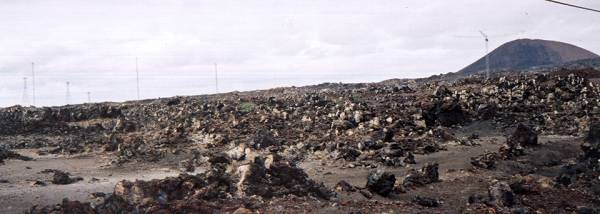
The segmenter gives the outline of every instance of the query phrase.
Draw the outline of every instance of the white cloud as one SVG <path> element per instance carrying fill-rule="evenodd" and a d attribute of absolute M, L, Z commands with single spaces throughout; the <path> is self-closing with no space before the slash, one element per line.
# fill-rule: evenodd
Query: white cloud
<path fill-rule="evenodd" d="M 72 102 L 86 102 L 86 92 L 91 91 L 93 101 L 121 101 L 135 98 L 135 58 L 139 57 L 143 98 L 210 93 L 214 92 L 213 62 L 219 62 L 221 91 L 248 90 L 281 86 L 314 84 L 322 82 L 353 82 L 378 81 L 390 78 L 422 77 L 436 74 L 456 71 L 482 56 L 484 44 L 479 37 L 478 30 L 483 30 L 490 34 L 492 48 L 516 38 L 540 38 L 569 42 L 600 53 L 600 43 L 596 38 L 600 30 L 600 15 L 541 1 L 525 1 L 517 0 L 495 1 L 466 0 L 458 1 L 435 0 L 426 2 L 415 0 L 393 1 L 389 0 L 369 1 L 352 0 L 310 1 L 277 0 L 219 1 L 121 1 L 111 0 L 94 2 L 69 0 L 47 1 L 38 0 L 16 1 L 0 1 L 0 106 L 6 106 L 21 103 L 23 76 L 30 74 L 30 62 L 35 61 L 37 70 L 38 105 L 59 105 L 65 102 L 65 81 L 71 81 Z M 573 0 L 572 3 L 600 8 L 600 1 Z"/>

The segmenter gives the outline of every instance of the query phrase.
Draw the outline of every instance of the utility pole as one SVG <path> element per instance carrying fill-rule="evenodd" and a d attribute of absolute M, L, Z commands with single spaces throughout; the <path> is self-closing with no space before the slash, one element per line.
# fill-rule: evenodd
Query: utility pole
<path fill-rule="evenodd" d="M 91 92 L 88 91 L 87 94 L 87 99 L 88 103 L 91 103 Z"/>
<path fill-rule="evenodd" d="M 485 40 L 486 53 L 485 58 L 486 56 L 486 78 L 489 78 L 490 76 L 489 53 L 489 41 L 488 37 L 483 31 L 479 31 L 484 38 Z"/>
<path fill-rule="evenodd" d="M 35 81 L 35 77 L 34 62 L 31 63 L 32 77 L 32 88 L 33 106 L 37 105 L 36 104 L 36 96 Z"/>
<path fill-rule="evenodd" d="M 217 63 L 214 63 L 215 77 L 215 87 L 216 93 L 219 93 L 218 82 L 218 76 Z"/>
<path fill-rule="evenodd" d="M 66 105 L 69 105 L 70 103 L 70 83 L 68 80 L 66 83 Z"/>
<path fill-rule="evenodd" d="M 140 93 L 139 76 L 138 64 L 138 60 L 137 56 L 135 60 L 136 72 L 136 78 L 137 94 L 137 98 L 139 101 L 140 97 Z"/>
<path fill-rule="evenodd" d="M 27 106 L 29 102 L 28 101 L 29 98 L 28 97 L 27 81 L 27 77 L 23 77 L 23 87 L 22 104 L 23 106 Z"/>

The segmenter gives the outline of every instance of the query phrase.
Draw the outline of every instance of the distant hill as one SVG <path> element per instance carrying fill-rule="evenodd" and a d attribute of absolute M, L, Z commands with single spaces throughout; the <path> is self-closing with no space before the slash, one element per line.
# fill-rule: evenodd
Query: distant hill
<path fill-rule="evenodd" d="M 531 69 L 537 67 L 542 67 L 565 64 L 571 62 L 600 57 L 596 54 L 582 48 L 567 43 L 545 40 L 519 39 L 504 44 L 493 51 L 489 54 L 490 58 L 490 71 L 521 70 Z M 485 72 L 486 67 L 485 56 L 458 72 L 462 74 L 473 74 Z"/>

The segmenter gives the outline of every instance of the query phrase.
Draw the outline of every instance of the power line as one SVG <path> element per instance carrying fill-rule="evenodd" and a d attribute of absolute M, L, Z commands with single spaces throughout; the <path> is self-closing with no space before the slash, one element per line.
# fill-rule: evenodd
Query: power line
<path fill-rule="evenodd" d="M 136 72 L 136 80 L 137 94 L 137 98 L 139 101 L 140 97 L 140 93 L 139 76 L 138 64 L 138 60 L 137 56 L 135 60 Z"/>
<path fill-rule="evenodd" d="M 581 6 L 571 4 L 557 1 L 553 0 L 546 0 L 546 1 L 554 3 L 563 5 L 576 8 L 587 10 L 595 12 L 600 12 L 600 10 L 598 10 L 594 9 Z"/>
<path fill-rule="evenodd" d="M 69 105 L 70 103 L 71 98 L 70 91 L 70 83 L 68 80 L 66 83 L 66 105 Z"/>
<path fill-rule="evenodd" d="M 484 32 L 480 30 L 481 31 L 479 31 L 484 38 L 485 39 L 486 55 L 485 54 L 486 60 L 486 78 L 489 78 L 490 72 L 490 67 L 489 62 L 490 64 L 489 55 L 489 41 L 488 37 Z"/>
<path fill-rule="evenodd" d="M 27 106 L 28 104 L 28 94 L 27 81 L 27 77 L 23 77 L 23 87 L 22 104 L 23 106 Z"/>
<path fill-rule="evenodd" d="M 33 106 L 37 105 L 36 104 L 36 96 L 35 81 L 35 77 L 34 62 L 31 63 L 32 77 L 32 88 Z"/>
<path fill-rule="evenodd" d="M 216 93 L 219 93 L 218 82 L 218 76 L 217 63 L 214 63 L 215 73 L 215 87 Z"/>

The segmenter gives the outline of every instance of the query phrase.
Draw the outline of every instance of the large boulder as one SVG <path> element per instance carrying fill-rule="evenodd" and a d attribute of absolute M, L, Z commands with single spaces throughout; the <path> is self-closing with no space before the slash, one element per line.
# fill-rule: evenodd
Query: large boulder
<path fill-rule="evenodd" d="M 582 149 L 584 152 L 584 158 L 587 159 L 600 159 L 600 121 L 595 121 L 590 123 L 589 127 L 589 131 L 585 141 L 583 145 L 582 144 Z"/>
<path fill-rule="evenodd" d="M 55 170 L 54 173 L 52 183 L 54 184 L 61 185 L 65 185 L 77 182 L 78 181 L 83 180 L 83 178 L 79 177 L 71 177 L 70 174 L 59 170 Z"/>
<path fill-rule="evenodd" d="M 524 147 L 535 146 L 539 145 L 538 144 L 538 134 L 534 131 L 532 127 L 522 124 L 518 124 L 515 130 L 512 135 L 511 134 L 507 140 L 508 145 L 520 145 Z"/>
<path fill-rule="evenodd" d="M 437 163 L 426 163 L 421 169 L 417 170 L 412 169 L 405 177 L 403 181 L 403 186 L 406 187 L 410 187 L 421 186 L 439 181 L 439 171 L 438 173 L 439 164 Z"/>
<path fill-rule="evenodd" d="M 471 164 L 476 167 L 480 168 L 489 169 L 494 169 L 496 166 L 496 162 L 499 158 L 499 154 L 498 154 L 494 152 L 487 152 L 483 154 L 475 157 L 471 157 Z"/>
<path fill-rule="evenodd" d="M 425 120 L 427 126 L 432 127 L 436 125 L 449 126 L 455 125 L 462 124 L 466 122 L 468 117 L 466 113 L 458 102 L 454 100 L 436 100 L 432 102 L 424 104 L 422 107 L 422 116 Z"/>
<path fill-rule="evenodd" d="M 310 179 L 304 171 L 291 163 L 276 155 L 269 155 L 265 157 L 257 157 L 249 163 L 238 167 L 234 176 L 240 179 L 236 185 L 237 189 L 237 194 L 241 196 L 251 196 L 255 195 L 267 198 L 278 197 L 286 195 L 307 196 L 312 196 L 325 199 L 328 199 L 333 196 L 332 192 L 324 186 Z"/>
<path fill-rule="evenodd" d="M 507 139 L 506 143 L 500 148 L 499 152 L 503 159 L 510 159 L 517 156 L 521 156 L 525 154 L 524 147 L 530 147 L 539 145 L 538 142 L 538 134 L 534 131 L 532 127 L 522 124 L 518 124 L 515 130 Z"/>
<path fill-rule="evenodd" d="M 499 181 L 491 185 L 488 189 L 489 199 L 492 204 L 502 207 L 508 207 L 512 206 L 515 202 L 515 196 L 509 184 L 505 182 L 501 182 Z"/>
<path fill-rule="evenodd" d="M 395 175 L 381 170 L 376 170 L 378 171 L 373 171 L 369 173 L 367 180 L 366 188 L 384 197 L 389 195 L 394 189 L 394 185 L 396 181 Z"/>

